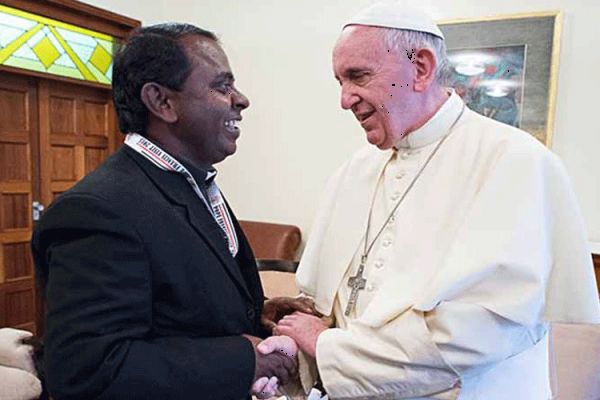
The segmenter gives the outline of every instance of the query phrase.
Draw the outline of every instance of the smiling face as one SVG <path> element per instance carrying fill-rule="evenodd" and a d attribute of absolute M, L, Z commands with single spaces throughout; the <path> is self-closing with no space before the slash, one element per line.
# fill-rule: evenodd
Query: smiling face
<path fill-rule="evenodd" d="M 419 115 L 419 93 L 415 89 L 416 67 L 409 57 L 386 48 L 381 33 L 381 29 L 364 26 L 349 26 L 344 29 L 333 51 L 333 67 L 335 76 L 341 87 L 341 108 L 351 110 L 365 131 L 368 142 L 382 149 L 388 149 L 398 142 L 402 136 L 418 127 Z"/>
<path fill-rule="evenodd" d="M 174 104 L 177 111 L 177 135 L 179 140 L 185 147 L 184 155 L 192 161 L 204 166 L 210 166 L 221 161 L 236 151 L 236 142 L 240 134 L 240 130 L 237 124 L 242 118 L 240 112 L 249 106 L 249 100 L 235 88 L 233 75 L 226 56 L 220 46 L 213 40 L 196 35 L 189 35 L 180 41 L 192 65 L 192 69 L 180 91 L 175 93 Z"/>

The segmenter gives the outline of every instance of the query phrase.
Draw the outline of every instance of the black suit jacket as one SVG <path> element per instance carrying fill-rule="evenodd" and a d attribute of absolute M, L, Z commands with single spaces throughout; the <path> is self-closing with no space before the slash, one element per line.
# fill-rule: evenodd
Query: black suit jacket
<path fill-rule="evenodd" d="M 246 398 L 254 375 L 255 361 L 253 348 L 248 340 L 240 336 L 244 333 L 263 336 L 260 326 L 263 296 L 254 257 L 237 220 L 233 218 L 240 246 L 235 260 L 229 253 L 222 231 L 183 176 L 159 169 L 127 146 L 123 146 L 100 167 L 58 198 L 45 214 L 34 231 L 32 245 L 37 273 L 46 298 L 45 364 L 49 391 L 55 399 L 237 399 Z"/>

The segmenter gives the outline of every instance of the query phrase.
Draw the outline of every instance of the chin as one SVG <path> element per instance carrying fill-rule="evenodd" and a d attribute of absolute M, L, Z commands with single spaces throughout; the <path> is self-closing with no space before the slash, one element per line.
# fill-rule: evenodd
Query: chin
<path fill-rule="evenodd" d="M 234 143 L 233 145 L 227 147 L 223 149 L 222 154 L 219 161 L 220 162 L 236 153 L 237 147 Z"/>
<path fill-rule="evenodd" d="M 380 144 L 374 145 L 377 147 L 381 150 L 387 150 L 392 148 L 394 146 L 391 143 L 385 142 Z"/>
<path fill-rule="evenodd" d="M 234 154 L 237 150 L 237 145 L 234 141 L 227 149 L 227 156 L 230 156 Z"/>
<path fill-rule="evenodd" d="M 384 134 L 382 139 L 381 137 L 382 135 L 378 132 L 376 131 L 366 132 L 367 138 L 367 140 L 370 144 L 375 146 L 382 150 L 384 150 L 392 147 L 391 143 L 388 143 L 387 137 L 388 136 Z"/>

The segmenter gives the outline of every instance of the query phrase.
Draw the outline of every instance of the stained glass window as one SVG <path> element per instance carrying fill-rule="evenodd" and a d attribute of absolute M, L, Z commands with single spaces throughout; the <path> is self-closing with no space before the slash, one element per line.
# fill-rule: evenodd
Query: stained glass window
<path fill-rule="evenodd" d="M 110 84 L 112 75 L 113 51 L 116 47 L 117 40 L 111 36 L 6 6 L 0 4 L 0 64 L 95 82 Z"/>

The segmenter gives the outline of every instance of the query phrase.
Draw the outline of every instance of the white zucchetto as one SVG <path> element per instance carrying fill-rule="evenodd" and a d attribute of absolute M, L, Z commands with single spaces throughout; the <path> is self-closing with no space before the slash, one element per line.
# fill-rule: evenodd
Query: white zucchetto
<path fill-rule="evenodd" d="M 429 15 L 423 11 L 407 5 L 405 1 L 389 1 L 389 0 L 376 3 L 364 9 L 348 21 L 344 26 L 355 25 L 360 25 L 380 27 L 400 29 L 429 33 L 438 37 L 444 40 L 444 35 Z"/>

